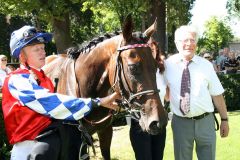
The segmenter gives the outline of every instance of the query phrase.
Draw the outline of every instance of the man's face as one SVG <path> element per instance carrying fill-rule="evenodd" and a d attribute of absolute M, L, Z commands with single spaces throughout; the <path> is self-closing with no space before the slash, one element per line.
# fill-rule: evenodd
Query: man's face
<path fill-rule="evenodd" d="M 229 52 L 229 48 L 224 48 L 224 50 L 223 54 L 226 56 L 228 56 Z"/>
<path fill-rule="evenodd" d="M 7 58 L 6 57 L 2 57 L 0 61 L 1 66 L 6 66 L 7 64 Z"/>
<path fill-rule="evenodd" d="M 176 43 L 177 48 L 180 54 L 182 54 L 186 60 L 191 60 L 195 53 L 197 45 L 196 38 L 196 37 L 195 33 L 188 32 L 184 34 L 183 33 L 180 41 L 179 39 Z"/>
<path fill-rule="evenodd" d="M 23 53 L 25 56 L 25 58 L 29 66 L 31 66 L 37 69 L 38 69 L 42 68 L 45 64 L 45 56 L 46 58 L 45 45 L 43 44 L 37 44 L 33 45 L 27 46 L 23 48 Z"/>

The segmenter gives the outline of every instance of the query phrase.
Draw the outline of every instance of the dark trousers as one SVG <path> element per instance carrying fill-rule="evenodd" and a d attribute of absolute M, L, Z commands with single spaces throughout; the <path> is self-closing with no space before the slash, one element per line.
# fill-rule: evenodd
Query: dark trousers
<path fill-rule="evenodd" d="M 136 160 L 162 160 L 163 158 L 164 150 L 165 146 L 166 134 L 166 128 L 164 128 L 162 132 L 160 134 L 156 135 L 151 135 L 146 132 L 143 132 L 138 122 L 132 119 L 131 122 L 130 135 L 130 139 L 132 146 L 133 149 L 135 153 L 135 156 Z"/>
<path fill-rule="evenodd" d="M 78 160 L 79 158 L 79 151 L 82 140 L 81 139 L 81 133 L 77 128 L 76 126 L 75 126 L 64 124 L 60 121 L 59 122 L 55 122 L 51 125 L 43 132 L 40 134 L 42 135 L 47 132 L 51 130 L 53 131 L 52 133 L 45 136 L 40 137 L 36 140 L 39 140 L 33 148 L 31 153 L 28 158 L 28 160 Z"/>

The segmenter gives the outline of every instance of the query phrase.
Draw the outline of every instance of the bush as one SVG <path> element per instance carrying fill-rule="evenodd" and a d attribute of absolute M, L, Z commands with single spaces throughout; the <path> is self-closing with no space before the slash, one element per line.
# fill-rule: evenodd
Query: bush
<path fill-rule="evenodd" d="M 239 110 L 240 108 L 240 74 L 221 74 L 219 75 L 218 75 L 221 82 L 225 90 L 224 95 L 227 107 L 228 107 L 228 111 Z"/>

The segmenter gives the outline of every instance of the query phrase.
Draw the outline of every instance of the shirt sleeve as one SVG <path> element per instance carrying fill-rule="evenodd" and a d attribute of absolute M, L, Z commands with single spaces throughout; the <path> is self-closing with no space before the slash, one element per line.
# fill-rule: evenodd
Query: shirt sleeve
<path fill-rule="evenodd" d="M 224 89 L 215 71 L 214 70 L 213 65 L 210 65 L 209 70 L 209 91 L 212 96 L 216 96 L 222 94 L 224 91 Z"/>
<path fill-rule="evenodd" d="M 28 107 L 33 110 L 39 113 L 47 116 L 51 118 L 65 120 L 78 120 L 85 116 L 89 113 L 92 108 L 92 106 L 96 104 L 96 101 L 99 101 L 99 99 L 95 99 L 94 101 L 90 98 L 78 98 L 71 96 L 64 95 L 55 93 L 50 93 L 49 90 L 38 85 L 35 79 L 29 74 L 15 74 L 10 77 L 8 85 L 9 90 L 13 97 L 20 101 L 21 104 Z"/>

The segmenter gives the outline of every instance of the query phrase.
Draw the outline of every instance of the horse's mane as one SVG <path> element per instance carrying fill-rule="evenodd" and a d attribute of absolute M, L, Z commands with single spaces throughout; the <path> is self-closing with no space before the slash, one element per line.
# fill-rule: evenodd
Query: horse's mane
<path fill-rule="evenodd" d="M 152 51 L 156 53 L 156 59 L 158 63 L 159 73 L 161 74 L 163 73 L 165 69 L 164 65 L 165 53 L 159 46 L 157 41 L 153 38 L 150 38 L 150 45 L 152 49 Z"/>
<path fill-rule="evenodd" d="M 72 59 L 76 59 L 78 58 L 80 54 L 87 53 L 88 53 L 101 42 L 102 42 L 107 39 L 109 39 L 120 34 L 122 32 L 120 31 L 116 31 L 113 33 L 107 33 L 101 36 L 96 37 L 91 40 L 87 42 L 85 42 L 81 44 L 74 47 L 72 47 L 68 48 L 66 52 L 67 52 L 68 57 Z M 134 32 L 133 35 L 134 38 L 138 39 L 139 43 L 144 43 L 145 39 L 144 35 L 140 32 Z"/>
<path fill-rule="evenodd" d="M 122 32 L 118 31 L 116 31 L 112 33 L 107 33 L 103 35 L 96 37 L 89 41 L 83 42 L 82 44 L 72 47 L 71 47 L 67 49 L 67 53 L 69 58 L 76 59 L 78 58 L 80 54 L 87 53 L 88 53 L 101 42 L 102 42 L 107 39 L 109 39 L 120 34 Z"/>

